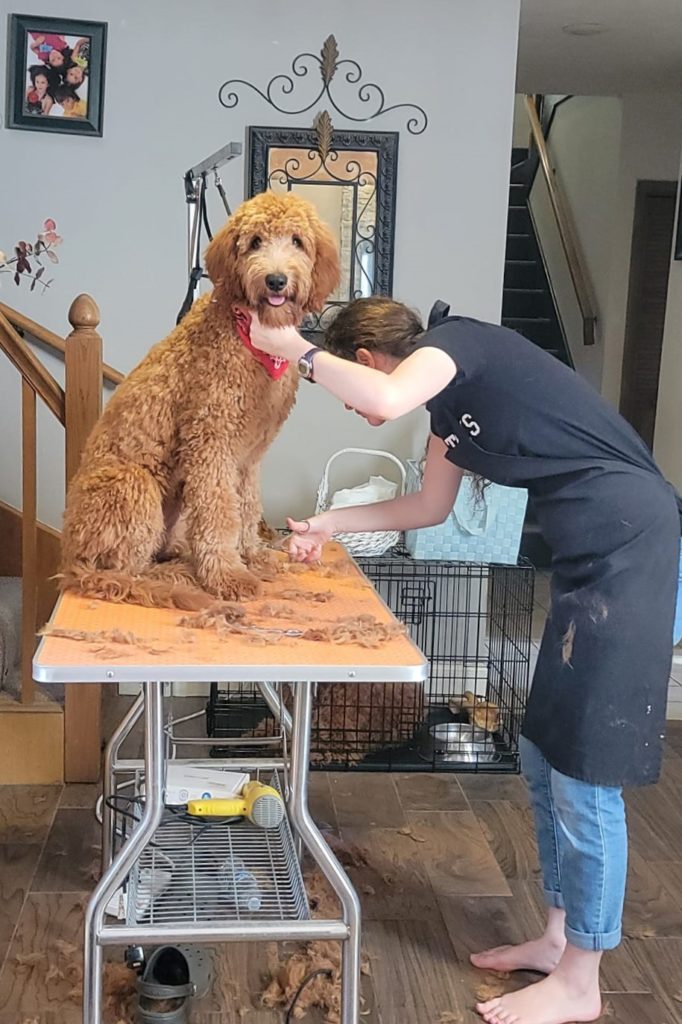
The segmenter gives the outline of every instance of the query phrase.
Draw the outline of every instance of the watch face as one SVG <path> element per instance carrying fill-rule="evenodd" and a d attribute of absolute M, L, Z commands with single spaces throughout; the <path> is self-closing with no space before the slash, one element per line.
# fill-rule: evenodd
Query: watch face
<path fill-rule="evenodd" d="M 306 379 L 310 378 L 312 373 L 312 369 L 310 361 L 303 355 L 298 362 L 298 366 L 299 374 Z"/>

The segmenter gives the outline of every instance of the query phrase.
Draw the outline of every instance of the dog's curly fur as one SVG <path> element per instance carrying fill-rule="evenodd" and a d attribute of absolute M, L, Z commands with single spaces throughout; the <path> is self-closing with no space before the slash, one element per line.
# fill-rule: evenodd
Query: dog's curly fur
<path fill-rule="evenodd" d="M 239 340 L 232 313 L 237 305 L 257 311 L 262 322 L 275 327 L 298 323 L 306 312 L 320 310 L 339 279 L 338 255 L 331 235 L 309 203 L 292 194 L 278 195 L 268 192 L 245 202 L 209 244 L 205 264 L 215 290 L 199 299 L 169 337 L 155 346 L 119 387 L 89 438 L 68 495 L 62 541 L 62 586 L 93 596 L 151 606 L 203 607 L 206 593 L 222 599 L 250 598 L 258 593 L 260 579 L 272 569 L 272 559 L 259 533 L 261 518 L 259 475 L 261 459 L 295 403 L 297 373 L 292 367 L 276 382 Z M 270 305 L 267 275 L 286 274 L 285 304 Z"/>

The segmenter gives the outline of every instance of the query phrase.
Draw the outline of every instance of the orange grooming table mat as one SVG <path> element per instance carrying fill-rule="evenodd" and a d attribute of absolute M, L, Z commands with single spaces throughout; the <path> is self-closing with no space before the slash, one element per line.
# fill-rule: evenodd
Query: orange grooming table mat
<path fill-rule="evenodd" d="M 308 640 L 301 637 L 262 633 L 257 640 L 251 635 L 221 635 L 214 629 L 195 629 L 180 625 L 180 620 L 194 614 L 171 609 L 157 609 L 93 600 L 67 592 L 59 599 L 49 624 L 53 628 L 80 632 L 83 638 L 43 636 L 33 661 L 33 676 L 40 683 L 205 682 L 418 682 L 426 679 L 427 667 L 424 656 L 406 635 L 397 636 L 375 647 Z M 282 571 L 273 582 L 265 583 L 262 596 L 244 604 L 247 621 L 272 630 L 303 630 L 336 625 L 340 619 L 371 615 L 380 623 L 396 624 L 395 618 L 340 544 L 328 544 L 320 571 Z M 112 641 L 107 635 L 112 629 L 128 635 L 129 642 Z M 286 617 L 268 615 L 274 604 Z"/>

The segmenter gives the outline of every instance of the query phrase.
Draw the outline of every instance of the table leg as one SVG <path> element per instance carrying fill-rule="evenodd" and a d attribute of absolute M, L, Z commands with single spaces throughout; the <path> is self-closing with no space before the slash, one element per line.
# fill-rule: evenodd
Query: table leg
<path fill-rule="evenodd" d="M 103 772 L 102 841 L 102 874 L 106 871 L 112 861 L 114 846 L 114 838 L 115 816 L 109 804 L 110 799 L 116 795 L 116 789 L 115 768 L 121 746 L 132 730 L 144 711 L 144 697 L 142 691 L 129 709 L 121 722 L 115 730 L 105 748 Z"/>
<path fill-rule="evenodd" d="M 145 799 L 143 815 L 138 826 L 107 868 L 91 897 L 86 910 L 85 921 L 83 993 L 83 1024 L 102 1024 L 102 993 L 103 949 L 99 942 L 99 935 L 103 924 L 106 905 L 127 877 L 136 860 L 152 838 L 162 818 L 164 807 L 164 784 L 163 684 L 159 682 L 144 683 L 142 699 L 145 713 Z"/>
<path fill-rule="evenodd" d="M 359 899 L 350 881 L 323 838 L 310 814 L 308 806 L 308 782 L 313 694 L 314 683 L 304 682 L 295 684 L 295 693 L 291 761 L 290 813 L 292 824 L 341 901 L 344 921 L 348 928 L 348 937 L 342 944 L 342 993 L 341 1024 L 359 1024 L 361 916 Z"/>
<path fill-rule="evenodd" d="M 292 716 L 280 700 L 280 696 L 272 682 L 261 682 L 257 683 L 261 693 L 274 717 L 280 724 L 286 740 L 290 741 L 293 727 Z M 301 837 L 295 830 L 293 836 L 295 853 L 300 864 L 302 860 L 303 852 L 303 845 Z M 288 791 L 285 795 L 288 801 Z"/>
<path fill-rule="evenodd" d="M 258 686 L 270 710 L 277 721 L 281 721 L 281 725 L 288 736 L 291 736 L 292 726 L 292 719 L 290 714 L 282 702 L 280 704 L 280 697 L 272 683 L 266 682 L 259 682 Z"/>

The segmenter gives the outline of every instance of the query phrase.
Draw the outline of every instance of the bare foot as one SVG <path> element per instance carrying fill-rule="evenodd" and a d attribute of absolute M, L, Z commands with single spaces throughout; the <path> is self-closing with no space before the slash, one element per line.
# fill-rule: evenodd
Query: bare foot
<path fill-rule="evenodd" d="M 586 990 L 577 987 L 559 969 L 543 980 L 518 991 L 476 1005 L 476 1010 L 488 1024 L 576 1024 L 595 1021 L 601 1014 L 601 1000 L 598 983 Z"/>
<path fill-rule="evenodd" d="M 535 971 L 549 975 L 557 966 L 565 949 L 566 939 L 544 937 L 517 945 L 504 945 L 470 955 L 471 964 L 480 969 L 507 972 L 521 970 Z"/>

